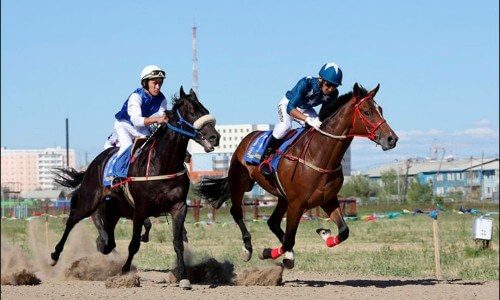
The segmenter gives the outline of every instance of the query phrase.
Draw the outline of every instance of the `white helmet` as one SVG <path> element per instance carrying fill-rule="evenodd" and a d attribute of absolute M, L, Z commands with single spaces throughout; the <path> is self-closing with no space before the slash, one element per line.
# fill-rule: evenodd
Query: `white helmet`
<path fill-rule="evenodd" d="M 141 71 L 140 78 L 141 84 L 145 80 L 160 78 L 164 79 L 166 76 L 166 72 L 159 67 L 155 65 L 148 65 Z"/>

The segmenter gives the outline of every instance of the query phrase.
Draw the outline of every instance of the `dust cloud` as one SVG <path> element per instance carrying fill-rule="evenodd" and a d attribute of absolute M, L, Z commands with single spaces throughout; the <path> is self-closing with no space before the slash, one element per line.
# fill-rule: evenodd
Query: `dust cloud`
<path fill-rule="evenodd" d="M 48 228 L 48 223 L 42 218 L 34 218 L 29 221 L 28 228 L 28 250 L 31 255 L 27 255 L 21 248 L 13 245 L 2 234 L 1 243 L 1 265 L 2 279 L 13 281 L 13 276 L 28 276 L 21 271 L 32 274 L 42 281 L 52 279 L 63 280 L 67 279 L 92 280 L 104 281 L 109 277 L 114 276 L 120 273 L 124 260 L 115 252 L 108 255 L 103 255 L 96 250 L 95 241 L 95 234 L 84 224 L 78 224 L 74 227 L 69 236 L 59 260 L 55 266 L 51 266 L 50 253 L 54 251 L 54 247 L 61 237 L 63 233 L 57 234 Z M 84 220 L 80 223 L 88 222 Z M 21 279 L 16 281 L 23 282 Z"/>

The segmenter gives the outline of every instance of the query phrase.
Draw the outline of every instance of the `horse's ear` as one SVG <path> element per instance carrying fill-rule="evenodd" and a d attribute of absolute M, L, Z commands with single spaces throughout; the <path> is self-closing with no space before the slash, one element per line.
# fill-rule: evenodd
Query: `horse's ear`
<path fill-rule="evenodd" d="M 185 98 L 186 96 L 185 92 L 184 91 L 183 86 L 181 86 L 180 89 L 179 95 L 180 93 L 180 98 Z"/>
<path fill-rule="evenodd" d="M 190 95 L 193 96 L 195 97 L 192 99 L 197 99 L 197 96 L 194 90 L 191 88 L 189 92 Z"/>
<path fill-rule="evenodd" d="M 381 84 L 377 84 L 377 86 L 367 94 L 371 96 L 371 97 L 375 97 L 375 96 L 379 89 L 380 85 Z"/>
<path fill-rule="evenodd" d="M 358 99 L 360 98 L 360 94 L 361 90 L 357 82 L 356 82 L 353 87 L 353 93 L 354 97 Z"/>

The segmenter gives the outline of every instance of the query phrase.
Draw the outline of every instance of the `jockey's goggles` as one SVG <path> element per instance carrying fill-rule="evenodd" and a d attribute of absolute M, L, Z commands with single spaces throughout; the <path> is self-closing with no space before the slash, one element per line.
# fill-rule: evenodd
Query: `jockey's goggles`
<path fill-rule="evenodd" d="M 337 88 L 338 86 L 339 85 L 330 82 L 326 80 L 323 80 L 323 84 L 328 88 L 333 88 L 331 87 Z"/>

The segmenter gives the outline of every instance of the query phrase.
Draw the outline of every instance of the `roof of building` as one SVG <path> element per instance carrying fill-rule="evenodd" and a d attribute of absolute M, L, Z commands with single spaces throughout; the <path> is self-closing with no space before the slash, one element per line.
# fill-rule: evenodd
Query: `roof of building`
<path fill-rule="evenodd" d="M 58 198 L 62 191 L 62 190 L 58 189 L 60 190 L 38 190 L 21 192 L 20 196 L 21 198 L 30 199 L 38 199 L 42 200 L 45 199 L 49 199 L 54 200 Z"/>
<path fill-rule="evenodd" d="M 438 171 L 443 172 L 471 170 L 477 169 L 478 171 L 483 164 L 483 170 L 489 169 L 493 170 L 498 168 L 498 158 L 494 159 L 476 159 L 471 159 L 462 160 L 424 161 L 412 161 L 408 170 L 408 175 L 411 176 L 422 173 L 433 173 Z M 401 161 L 371 169 L 362 173 L 370 177 L 380 177 L 382 173 L 389 171 L 392 169 L 401 174 L 406 174 L 406 161 Z"/>

